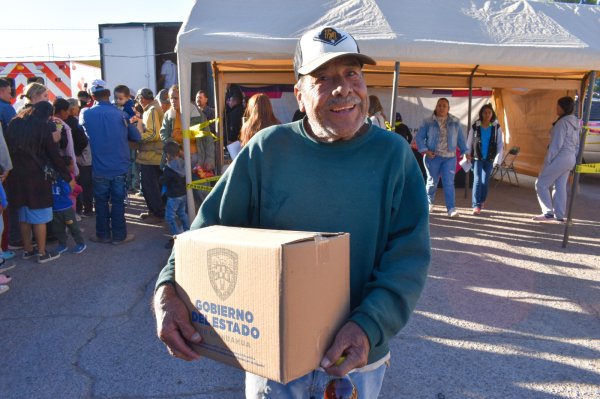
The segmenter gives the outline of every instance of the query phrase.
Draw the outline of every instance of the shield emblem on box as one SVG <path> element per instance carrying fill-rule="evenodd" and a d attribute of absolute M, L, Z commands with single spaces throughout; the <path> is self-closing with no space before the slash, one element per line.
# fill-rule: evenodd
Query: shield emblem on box
<path fill-rule="evenodd" d="M 233 251 L 223 248 L 215 248 L 207 251 L 207 259 L 209 279 L 212 286 L 215 292 L 221 300 L 226 300 L 233 292 L 236 286 L 238 270 L 238 255 Z"/>

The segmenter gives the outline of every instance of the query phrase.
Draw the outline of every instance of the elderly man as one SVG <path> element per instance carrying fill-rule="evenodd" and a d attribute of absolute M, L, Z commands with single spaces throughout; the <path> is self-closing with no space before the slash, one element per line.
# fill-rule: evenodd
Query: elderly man
<path fill-rule="evenodd" d="M 367 120 L 368 96 L 361 65 L 375 63 L 372 59 L 360 53 L 353 37 L 340 29 L 320 28 L 307 33 L 300 39 L 295 58 L 295 72 L 298 77 L 295 92 L 300 110 L 307 112 L 302 121 L 266 128 L 245 146 L 202 205 L 192 228 L 220 225 L 313 231 L 345 231 L 351 234 L 351 314 L 325 352 L 321 364 L 321 368 L 285 385 L 246 373 L 246 398 L 306 398 L 310 395 L 321 398 L 330 375 L 341 376 L 349 373 L 360 397 L 372 399 L 378 396 L 390 355 L 388 342 L 406 323 L 424 286 L 430 257 L 427 199 L 421 174 L 406 140 L 373 125 Z M 158 279 L 154 302 L 158 333 L 173 356 L 188 360 L 199 358 L 187 343 L 199 343 L 202 339 L 189 322 L 187 311 L 173 285 L 175 264 L 173 254 Z"/>
<path fill-rule="evenodd" d="M 96 211 L 96 234 L 89 239 L 94 242 L 120 244 L 132 241 L 135 236 L 127 233 L 124 204 L 126 196 L 126 175 L 129 168 L 129 142 L 139 142 L 141 137 L 135 125 L 129 122 L 127 115 L 112 105 L 109 100 L 110 92 L 105 82 L 99 79 L 93 81 L 90 91 L 95 101 L 95 105 L 80 112 L 80 123 L 89 138 L 89 143 L 92 154 L 93 188 Z"/>
<path fill-rule="evenodd" d="M 164 115 L 161 107 L 158 102 L 154 98 L 153 92 L 148 88 L 143 88 L 137 91 L 136 99 L 142 106 L 144 111 L 142 116 L 143 124 L 138 120 L 138 127 L 142 138 L 136 161 L 140 166 L 142 192 L 149 212 L 140 213 L 140 218 L 149 223 L 159 223 L 164 219 L 165 209 L 161 194 L 161 187 L 159 183 L 159 179 L 162 174 L 160 167 L 163 151 L 163 143 L 160 136 L 160 129 L 162 125 Z"/>

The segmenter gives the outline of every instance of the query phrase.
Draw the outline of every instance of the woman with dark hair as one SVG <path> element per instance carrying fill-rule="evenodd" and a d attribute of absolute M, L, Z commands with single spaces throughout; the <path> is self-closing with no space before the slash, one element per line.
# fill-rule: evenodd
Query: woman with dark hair
<path fill-rule="evenodd" d="M 426 186 L 430 213 L 432 210 L 439 179 L 442 179 L 446 207 L 449 217 L 454 218 L 460 216 L 455 207 L 455 194 L 454 181 L 456 170 L 456 149 L 458 145 L 461 156 L 467 152 L 465 137 L 459 119 L 449 113 L 450 107 L 448 99 L 440 98 L 437 102 L 433 115 L 424 120 L 416 135 L 416 139 L 418 151 L 423 154 L 424 163 L 427 174 L 427 181 Z"/>
<path fill-rule="evenodd" d="M 563 223 L 566 215 L 567 191 L 567 183 L 570 172 L 576 164 L 576 159 L 579 143 L 580 121 L 573 113 L 575 108 L 575 103 L 573 98 L 566 96 L 557 100 L 556 111 L 558 118 L 553 124 L 551 131 L 551 140 L 544 161 L 543 167 L 536 181 L 535 186 L 538 200 L 543 214 L 533 217 L 534 221 L 540 222 Z M 549 192 L 552 187 L 552 194 Z"/>
<path fill-rule="evenodd" d="M 271 101 L 267 95 L 263 93 L 257 93 L 252 96 L 248 102 L 248 104 L 244 114 L 244 121 L 241 128 L 240 141 L 242 146 L 246 145 L 251 138 L 259 131 L 267 127 L 280 124 L 280 122 L 276 117 L 273 112 Z"/>
<path fill-rule="evenodd" d="M 479 118 L 471 127 L 467 140 L 468 154 L 468 158 L 473 159 L 473 165 L 474 179 L 472 193 L 472 201 L 473 215 L 479 215 L 484 206 L 487 196 L 488 191 L 489 179 L 493 166 L 500 164 L 503 151 L 503 141 L 502 130 L 499 124 L 495 113 L 491 104 L 484 104 L 479 111 Z"/>
<path fill-rule="evenodd" d="M 374 126 L 377 126 L 383 129 L 387 129 L 385 122 L 386 118 L 380 101 L 378 97 L 374 95 L 369 95 L 369 103 L 368 114 L 369 118 Z"/>
<path fill-rule="evenodd" d="M 53 200 L 51 187 L 52 183 L 51 169 L 59 173 L 62 178 L 74 187 L 70 174 L 59 153 L 59 148 L 57 143 L 60 138 L 60 129 L 50 119 L 53 114 L 53 106 L 46 101 L 41 101 L 25 108 L 16 118 L 10 122 L 6 135 L 6 139 L 14 167 L 7 180 L 8 188 L 7 192 L 10 204 L 18 210 L 20 228 L 24 246 L 23 258 L 28 259 L 36 255 L 38 263 L 44 263 L 57 258 L 59 254 L 46 251 L 46 224 L 52 220 L 52 206 Z M 34 251 L 32 245 L 32 229 L 37 243 L 38 249 Z"/>

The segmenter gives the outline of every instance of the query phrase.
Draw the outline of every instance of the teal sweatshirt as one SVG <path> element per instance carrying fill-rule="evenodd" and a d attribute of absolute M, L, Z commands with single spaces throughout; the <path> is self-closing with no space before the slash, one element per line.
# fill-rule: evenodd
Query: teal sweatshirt
<path fill-rule="evenodd" d="M 389 351 L 388 342 L 407 322 L 423 288 L 431 255 L 427 199 L 422 175 L 406 139 L 372 125 L 365 134 L 348 141 L 329 143 L 317 142 L 306 133 L 301 121 L 266 128 L 250 140 L 227 170 L 203 203 L 191 229 L 217 225 L 290 230 L 350 233 L 351 319 L 366 332 L 370 343 L 369 364 L 381 359 Z M 157 286 L 174 281 L 174 253 L 157 280 Z"/>

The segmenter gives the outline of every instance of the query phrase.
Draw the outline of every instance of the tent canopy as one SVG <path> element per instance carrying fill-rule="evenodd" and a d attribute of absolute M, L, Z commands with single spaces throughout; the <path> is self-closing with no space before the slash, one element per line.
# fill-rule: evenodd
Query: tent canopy
<path fill-rule="evenodd" d="M 362 52 L 376 59 L 377 65 L 364 67 L 368 86 L 391 87 L 395 61 L 400 63 L 399 87 L 469 88 L 469 77 L 473 75 L 473 87 L 493 89 L 511 146 L 519 135 L 529 134 L 536 144 L 545 142 L 548 129 L 542 121 L 552 122 L 552 103 L 559 93 L 572 95 L 579 91 L 590 71 L 600 69 L 600 7 L 527 0 L 459 0 L 448 1 L 430 0 L 305 0 L 300 3 L 271 0 L 256 2 L 233 0 L 225 2 L 212 0 L 197 0 L 179 32 L 177 43 L 181 98 L 190 98 L 191 62 L 213 62 L 217 115 L 224 106 L 224 94 L 227 83 L 254 84 L 291 84 L 295 83 L 292 61 L 297 40 L 306 30 L 327 25 L 344 29 L 356 38 Z M 520 155 L 524 168 L 534 173 L 543 158 L 544 146 L 536 145 L 529 154 L 525 150 Z M 512 113 L 510 120 L 516 128 L 509 132 L 508 118 L 503 109 L 507 103 Z M 189 115 L 190 104 L 186 100 L 182 104 L 183 115 Z M 552 95 L 544 97 L 536 89 L 552 90 Z M 184 128 L 189 122 L 183 117 Z"/>

